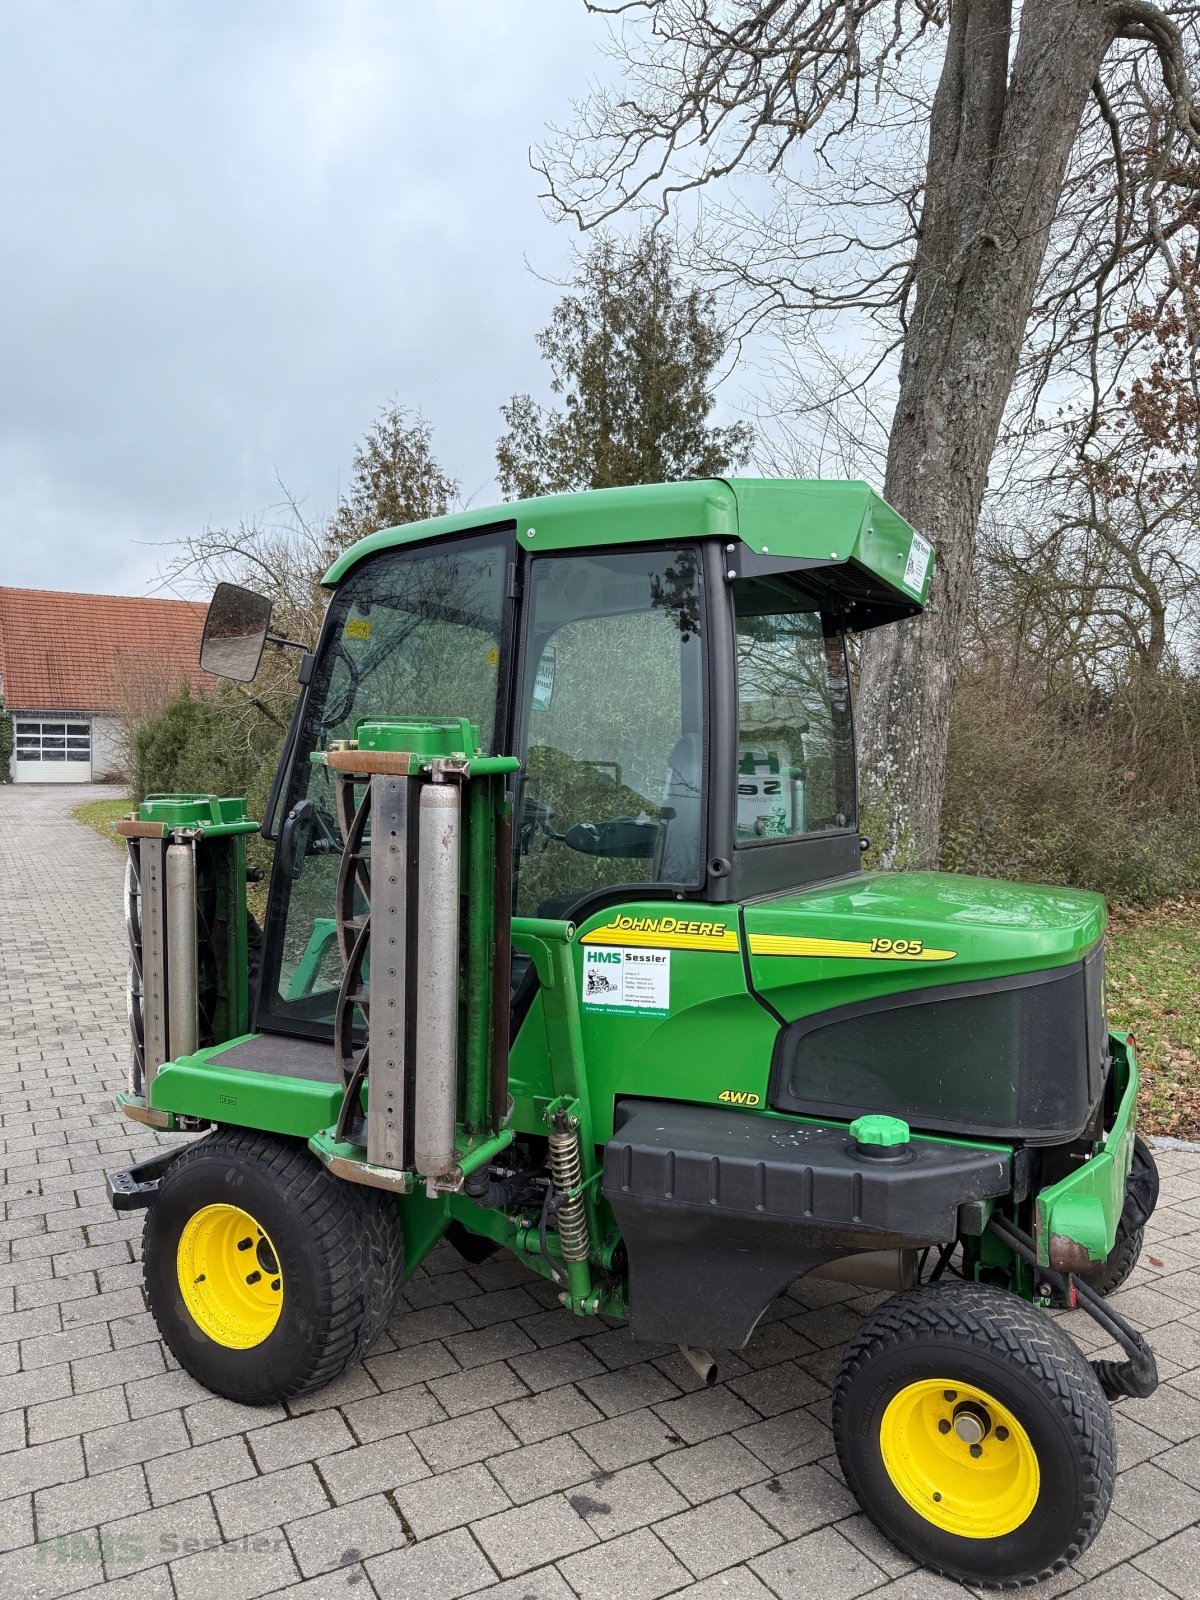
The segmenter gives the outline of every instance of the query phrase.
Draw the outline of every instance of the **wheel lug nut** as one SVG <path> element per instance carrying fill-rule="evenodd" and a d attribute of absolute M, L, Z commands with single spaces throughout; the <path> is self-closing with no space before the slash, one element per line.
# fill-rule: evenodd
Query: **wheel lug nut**
<path fill-rule="evenodd" d="M 944 1399 L 949 1402 L 954 1402 L 957 1398 L 957 1391 L 953 1390 L 946 1390 L 944 1393 Z"/>
<path fill-rule="evenodd" d="M 951 1423 L 946 1419 L 941 1419 L 938 1423 L 938 1431 L 942 1434 L 948 1434 L 951 1430 Z"/>
<path fill-rule="evenodd" d="M 259 1282 L 262 1275 L 260 1271 L 256 1270 L 247 1276 L 245 1280 L 247 1284 L 253 1284 Z"/>
<path fill-rule="evenodd" d="M 996 1428 L 995 1432 L 995 1436 L 998 1441 L 1003 1441 L 1008 1439 L 1009 1435 L 1008 1429 L 1001 1425 Z"/>
<path fill-rule="evenodd" d="M 934 1502 L 940 1502 L 942 1498 L 941 1492 L 934 1492 L 933 1497 Z"/>
<path fill-rule="evenodd" d="M 977 1460 L 983 1453 L 982 1446 L 978 1444 L 972 1444 L 969 1448 L 970 1455 Z"/>
<path fill-rule="evenodd" d="M 237 1249 L 240 1251 L 244 1251 L 251 1248 L 253 1241 L 248 1237 L 237 1242 Z"/>

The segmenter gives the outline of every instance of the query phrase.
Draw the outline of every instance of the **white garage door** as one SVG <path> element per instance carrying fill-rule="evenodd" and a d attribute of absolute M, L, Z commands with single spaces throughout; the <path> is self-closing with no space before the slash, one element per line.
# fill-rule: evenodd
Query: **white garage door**
<path fill-rule="evenodd" d="M 20 782 L 88 782 L 91 776 L 91 727 L 89 722 L 58 720 L 35 720 L 19 718 L 14 720 L 15 752 L 15 781 Z"/>

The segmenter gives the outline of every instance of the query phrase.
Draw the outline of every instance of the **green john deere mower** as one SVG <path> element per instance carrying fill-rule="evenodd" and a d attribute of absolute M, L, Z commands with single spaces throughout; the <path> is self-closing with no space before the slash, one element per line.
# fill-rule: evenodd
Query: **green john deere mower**
<path fill-rule="evenodd" d="M 145 1206 L 146 1290 L 161 1332 L 183 1367 L 216 1392 L 248 1403 L 284 1400 L 323 1385 L 369 1349 L 405 1279 L 445 1233 L 471 1261 L 508 1249 L 578 1317 L 625 1320 L 634 1337 L 679 1344 L 707 1379 L 718 1351 L 742 1348 L 779 1294 L 810 1272 L 889 1292 L 844 1348 L 833 1398 L 833 1428 L 844 1477 L 875 1524 L 918 1561 L 971 1583 L 1020 1584 L 1054 1572 L 1091 1542 L 1108 1509 L 1116 1466 L 1111 1401 L 1155 1389 L 1153 1355 L 1104 1298 L 1131 1271 L 1158 1188 L 1152 1158 L 1134 1132 L 1135 1052 L 1105 1019 L 1102 899 L 1083 892 L 935 874 L 862 871 L 846 633 L 903 623 L 926 601 L 933 550 L 862 483 L 712 480 L 552 497 L 385 530 L 336 560 L 320 641 L 300 660 L 300 694 L 262 831 L 276 846 L 264 929 L 246 921 L 245 806 L 207 795 L 152 796 L 126 821 L 133 1050 L 127 1117 L 204 1136 L 109 1178 L 116 1206 Z M 269 629 L 269 603 L 222 584 L 208 613 L 202 664 L 237 681 L 254 677 Z M 1079 1305 L 1124 1356 L 1088 1363 L 1045 1306 Z"/>

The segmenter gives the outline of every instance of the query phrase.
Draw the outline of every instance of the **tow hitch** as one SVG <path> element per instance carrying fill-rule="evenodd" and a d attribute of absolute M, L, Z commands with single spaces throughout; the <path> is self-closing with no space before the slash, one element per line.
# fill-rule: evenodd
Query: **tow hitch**
<path fill-rule="evenodd" d="M 148 1207 L 157 1195 L 161 1180 L 167 1169 L 180 1153 L 180 1148 L 162 1151 L 132 1166 L 106 1174 L 106 1188 L 111 1203 L 116 1211 L 125 1211 Z"/>

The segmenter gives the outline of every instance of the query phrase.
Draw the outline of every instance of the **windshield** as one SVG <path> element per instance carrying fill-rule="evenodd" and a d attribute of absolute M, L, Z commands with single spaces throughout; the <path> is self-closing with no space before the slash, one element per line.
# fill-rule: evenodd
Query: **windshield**
<path fill-rule="evenodd" d="M 389 552 L 354 569 L 331 602 L 325 648 L 309 695 L 308 749 L 326 749 L 331 739 L 352 737 L 357 721 L 374 715 L 467 716 L 478 725 L 483 746 L 493 749 L 506 549 L 499 545 L 488 548 Z"/>
<path fill-rule="evenodd" d="M 327 1025 L 342 974 L 334 927 L 335 890 L 341 845 L 336 822 L 332 773 L 309 758 L 339 740 L 352 738 L 359 720 L 378 717 L 465 717 L 478 726 L 484 750 L 495 752 L 508 549 L 506 541 L 498 539 L 384 552 L 354 567 L 332 598 L 298 740 L 284 815 L 305 798 L 313 803 L 316 813 L 299 876 L 274 885 L 266 941 L 260 1023 Z"/>

